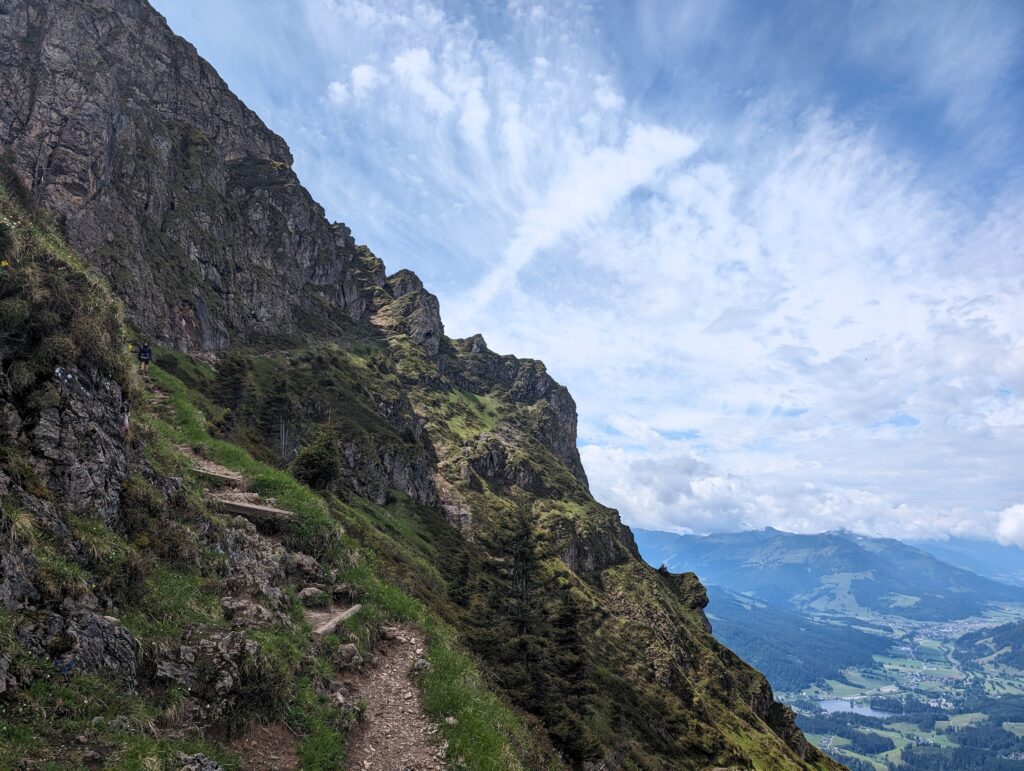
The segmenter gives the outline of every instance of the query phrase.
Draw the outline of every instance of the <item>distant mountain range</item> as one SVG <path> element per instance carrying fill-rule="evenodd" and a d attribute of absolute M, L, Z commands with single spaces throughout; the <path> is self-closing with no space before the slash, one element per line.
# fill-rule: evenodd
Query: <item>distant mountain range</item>
<path fill-rule="evenodd" d="M 1007 585 L 946 562 L 923 550 L 892 539 L 871 538 L 840 531 L 809 535 L 793 534 L 771 529 L 704 536 L 693 536 L 638 529 L 634 531 L 639 549 L 650 565 L 665 565 L 672 571 L 695 571 L 705 584 L 721 586 L 736 594 L 749 596 L 772 606 L 808 613 L 841 616 L 863 616 L 865 611 L 927 621 L 953 620 L 979 614 L 990 604 L 1000 602 L 1024 602 L 1024 588 Z"/>
<path fill-rule="evenodd" d="M 950 564 L 969 570 L 982 576 L 1002 582 L 1024 587 L 1024 550 L 1016 546 L 1006 546 L 992 542 L 972 539 L 951 538 L 946 540 L 906 541 L 907 544 L 918 548 Z"/>

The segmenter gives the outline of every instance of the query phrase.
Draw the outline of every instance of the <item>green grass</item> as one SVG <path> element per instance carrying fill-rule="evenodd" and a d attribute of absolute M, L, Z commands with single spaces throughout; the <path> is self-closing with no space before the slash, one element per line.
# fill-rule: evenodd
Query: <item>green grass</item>
<path fill-rule="evenodd" d="M 0 702 L 0 768 L 38 767 L 53 768 L 86 767 L 83 752 L 91 749 L 107 756 L 109 767 L 140 770 L 165 767 L 177 752 L 202 753 L 217 760 L 228 770 L 239 766 L 235 757 L 213 743 L 196 737 L 155 739 L 141 729 L 159 715 L 156 709 L 108 678 L 100 675 L 82 674 L 68 679 L 51 672 L 37 677 L 27 689 L 20 690 Z M 84 744 L 72 739 L 79 736 L 86 738 Z"/>
<path fill-rule="evenodd" d="M 420 680 L 424 710 L 438 723 L 449 748 L 449 757 L 457 767 L 490 771 L 553 767 L 537 748 L 536 737 L 517 712 L 488 688 L 473 659 L 459 647 L 454 630 L 426 609 L 422 603 L 379 577 L 374 552 L 363 547 L 354 563 L 344 557 L 360 546 L 345 535 L 326 500 L 285 472 L 257 460 L 239 446 L 209 436 L 206 417 L 195 405 L 204 401 L 171 374 L 154 365 L 150 375 L 167 395 L 171 410 L 168 421 L 154 420 L 157 431 L 171 441 L 199 448 L 204 456 L 247 477 L 251 489 L 276 500 L 276 505 L 297 513 L 294 526 L 284 535 L 289 546 L 344 568 L 341 577 L 364 591 L 363 610 L 347 623 L 345 630 L 355 633 L 366 645 L 375 639 L 378 626 L 393 619 L 414 623 L 425 633 L 430 667 Z M 330 714 L 300 682 L 294 720 L 306 735 L 300 754 L 315 768 L 319 758 L 338 756 L 343 742 L 333 732 L 318 730 Z M 395 517 L 396 541 L 408 537 L 428 543 L 403 517 Z M 360 499 L 364 520 L 369 512 L 382 517 L 381 508 Z M 353 517 L 358 508 L 335 502 Z M 290 654 L 279 652 L 277 659 L 289 660 Z M 453 725 L 443 719 L 450 716 L 456 719 Z M 277 643 L 287 648 L 285 640 Z"/>
<path fill-rule="evenodd" d="M 492 431 L 497 427 L 501 402 L 497 398 L 487 395 L 478 395 L 462 389 L 456 389 L 446 394 L 446 406 L 447 427 L 461 439 L 472 439 L 487 431 Z"/>
<path fill-rule="evenodd" d="M 840 762 L 844 756 L 859 760 L 870 765 L 878 771 L 888 771 L 887 766 L 884 762 L 880 761 L 876 758 L 860 754 L 852 751 L 844 747 L 839 754 Z M 838 742 L 842 741 L 841 737 L 836 739 L 838 747 Z"/>
<path fill-rule="evenodd" d="M 855 685 L 840 682 L 829 678 L 826 682 L 832 695 L 839 698 L 857 696 L 863 692 L 863 689 Z"/>
<path fill-rule="evenodd" d="M 1024 738 L 1024 722 L 1011 722 L 1007 721 L 1002 724 L 1003 729 L 1013 734 L 1019 738 Z"/>
<path fill-rule="evenodd" d="M 975 712 L 951 716 L 949 722 L 950 726 L 957 728 L 968 726 L 984 721 L 988 718 L 988 714 L 981 712 Z"/>
<path fill-rule="evenodd" d="M 878 674 L 853 669 L 844 671 L 844 675 L 851 684 L 859 688 L 870 690 L 878 689 L 892 684 L 892 680 Z"/>
<path fill-rule="evenodd" d="M 216 624 L 224 621 L 218 593 L 209 591 L 217 584 L 199 575 L 176 571 L 159 563 L 145 579 L 143 596 L 121 619 L 126 628 L 142 641 L 179 638 L 187 625 Z"/>
<path fill-rule="evenodd" d="M 154 366 L 150 371 L 154 380 L 168 395 L 168 402 L 175 413 L 171 421 L 156 420 L 157 431 L 162 430 L 171 441 L 202 449 L 203 454 L 211 460 L 241 473 L 248 479 L 250 489 L 266 497 L 274 498 L 277 506 L 298 514 L 285 529 L 284 539 L 287 546 L 328 562 L 338 561 L 341 557 L 341 530 L 331 515 L 324 499 L 297 481 L 286 471 L 256 460 L 245 450 L 237 445 L 211 437 L 206 428 L 206 417 L 194 404 L 205 401 L 174 376 Z"/>

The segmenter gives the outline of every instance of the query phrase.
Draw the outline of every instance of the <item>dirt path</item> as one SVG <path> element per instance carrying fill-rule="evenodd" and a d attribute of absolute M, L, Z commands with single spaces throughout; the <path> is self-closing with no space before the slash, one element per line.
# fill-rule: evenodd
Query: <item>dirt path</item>
<path fill-rule="evenodd" d="M 394 627 L 394 639 L 384 640 L 376 652 L 375 662 L 356 674 L 342 676 L 341 683 L 366 705 L 363 723 L 355 728 L 350 739 L 347 768 L 351 771 L 444 771 L 445 746 L 436 738 L 437 729 L 423 713 L 417 688 L 412 679 L 411 673 L 416 661 L 424 656 L 422 633 L 410 626 Z"/>
<path fill-rule="evenodd" d="M 242 763 L 241 767 L 247 771 L 293 771 L 300 768 L 300 760 L 298 754 L 299 740 L 287 726 L 279 723 L 269 724 L 253 724 L 239 737 L 232 742 L 230 748 L 241 755 Z"/>

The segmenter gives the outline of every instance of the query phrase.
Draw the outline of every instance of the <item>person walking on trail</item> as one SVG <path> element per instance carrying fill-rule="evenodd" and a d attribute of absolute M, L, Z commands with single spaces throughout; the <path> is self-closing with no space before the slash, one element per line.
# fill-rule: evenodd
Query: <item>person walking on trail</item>
<path fill-rule="evenodd" d="M 141 371 L 143 375 L 148 374 L 148 367 L 152 357 L 151 349 L 149 343 L 143 343 L 139 348 L 137 356 L 141 366 Z"/>

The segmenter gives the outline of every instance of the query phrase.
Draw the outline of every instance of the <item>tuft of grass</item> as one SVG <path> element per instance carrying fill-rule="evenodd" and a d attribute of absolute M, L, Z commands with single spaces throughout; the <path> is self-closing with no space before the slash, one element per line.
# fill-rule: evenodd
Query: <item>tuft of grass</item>
<path fill-rule="evenodd" d="M 0 521 L 14 542 L 23 546 L 33 547 L 37 544 L 39 537 L 39 528 L 33 515 L 24 509 L 4 504 L 0 499 Z"/>
<path fill-rule="evenodd" d="M 79 599 L 86 596 L 90 590 L 88 576 L 81 566 L 67 557 L 56 545 L 47 539 L 43 539 L 36 547 L 33 552 L 37 562 L 36 586 L 42 595 L 53 601 L 61 601 L 65 598 Z"/>
<path fill-rule="evenodd" d="M 318 693 L 309 677 L 303 677 L 296 683 L 295 694 L 288 716 L 288 722 L 299 730 L 304 737 L 298 751 L 303 767 L 312 771 L 341 771 L 345 768 L 346 748 L 346 736 L 354 717 L 348 718 L 330 698 Z"/>
<path fill-rule="evenodd" d="M 198 575 L 179 572 L 159 563 L 145 579 L 143 595 L 122 617 L 123 625 L 140 640 L 145 641 L 179 638 L 186 626 L 198 624 L 215 624 L 223 622 L 223 615 L 217 593 L 210 591 L 210 580 Z"/>

